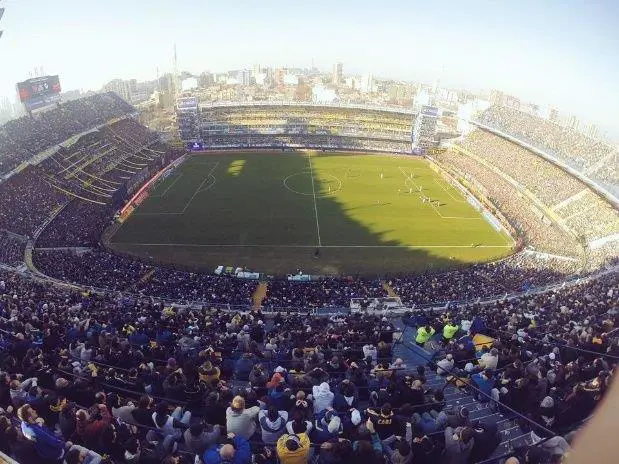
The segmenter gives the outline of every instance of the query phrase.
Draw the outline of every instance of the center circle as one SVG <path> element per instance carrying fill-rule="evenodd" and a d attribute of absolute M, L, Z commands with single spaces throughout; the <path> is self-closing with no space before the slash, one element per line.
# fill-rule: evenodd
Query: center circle
<path fill-rule="evenodd" d="M 342 182 L 337 176 L 330 174 L 326 174 L 324 181 L 327 180 L 330 185 L 321 187 L 321 182 L 318 182 L 312 179 L 312 174 L 308 169 L 288 176 L 283 180 L 283 184 L 286 189 L 296 194 L 308 196 L 315 196 L 318 198 L 324 197 L 337 192 L 342 189 Z M 306 176 L 310 179 L 307 181 L 310 185 L 307 192 L 295 186 L 295 180 L 301 178 L 301 176 Z M 314 182 L 315 189 L 312 189 L 311 182 Z"/>

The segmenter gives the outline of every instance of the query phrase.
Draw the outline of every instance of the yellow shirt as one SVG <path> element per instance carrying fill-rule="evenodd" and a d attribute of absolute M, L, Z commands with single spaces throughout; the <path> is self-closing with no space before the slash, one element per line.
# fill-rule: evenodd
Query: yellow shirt
<path fill-rule="evenodd" d="M 293 451 L 288 450 L 285 444 L 289 436 L 288 434 L 282 435 L 278 440 L 276 449 L 280 464 L 307 464 L 310 450 L 310 441 L 308 436 L 305 432 L 297 435 L 300 441 L 300 445 L 298 449 Z"/>

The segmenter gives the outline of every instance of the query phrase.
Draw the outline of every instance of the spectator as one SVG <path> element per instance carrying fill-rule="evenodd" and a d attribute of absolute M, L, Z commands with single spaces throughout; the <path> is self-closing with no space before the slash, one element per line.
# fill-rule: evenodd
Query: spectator
<path fill-rule="evenodd" d="M 259 406 L 254 406 L 248 409 L 245 409 L 245 399 L 240 396 L 236 396 L 232 401 L 231 405 L 226 411 L 226 427 L 227 431 L 247 440 L 253 436 L 256 430 L 256 418 L 260 410 Z"/>

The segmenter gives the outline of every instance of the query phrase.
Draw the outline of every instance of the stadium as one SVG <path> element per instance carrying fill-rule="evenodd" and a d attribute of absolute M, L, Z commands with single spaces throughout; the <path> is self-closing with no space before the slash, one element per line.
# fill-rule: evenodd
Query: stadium
<path fill-rule="evenodd" d="M 466 135 L 433 148 L 438 109 L 428 106 L 416 111 L 394 107 L 276 102 L 201 104 L 194 98 L 180 98 L 175 111 L 183 147 L 173 147 L 139 121 L 138 110 L 114 93 L 101 93 L 53 105 L 45 111 L 10 121 L 0 128 L 0 328 L 2 335 L 2 452 L 20 462 L 77 462 L 80 454 L 122 462 L 251 462 L 314 462 L 502 462 L 515 456 L 531 456 L 530 462 L 549 462 L 564 454 L 606 393 L 619 357 L 617 319 L 619 218 L 614 188 L 617 184 L 616 155 L 609 146 L 513 109 L 493 105 L 469 121 L 473 129 Z"/>

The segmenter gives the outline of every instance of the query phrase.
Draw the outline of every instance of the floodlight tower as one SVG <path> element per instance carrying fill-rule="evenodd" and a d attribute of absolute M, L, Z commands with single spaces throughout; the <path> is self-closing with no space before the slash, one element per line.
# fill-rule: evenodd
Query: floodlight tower
<path fill-rule="evenodd" d="M 173 96 L 175 104 L 178 98 L 179 90 L 179 77 L 178 72 L 177 51 L 177 47 L 175 42 L 174 46 L 173 69 L 173 80 L 174 92 Z"/>

